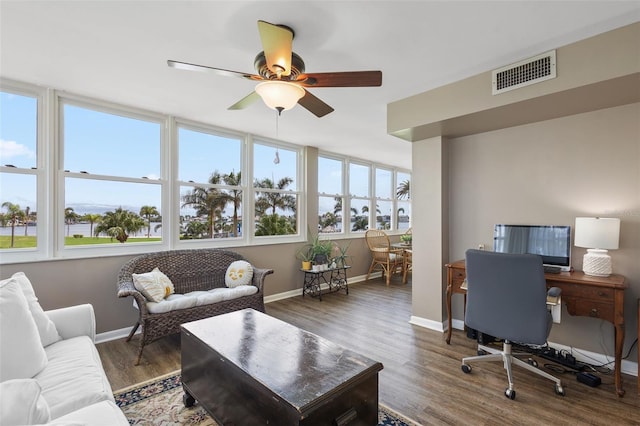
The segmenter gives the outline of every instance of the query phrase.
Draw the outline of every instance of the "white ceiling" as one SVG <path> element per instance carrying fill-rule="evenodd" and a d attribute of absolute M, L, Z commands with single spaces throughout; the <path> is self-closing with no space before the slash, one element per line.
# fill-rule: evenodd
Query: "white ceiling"
<path fill-rule="evenodd" d="M 406 168 L 411 168 L 411 144 L 386 134 L 386 107 L 388 103 L 640 20 L 640 1 L 302 1 L 40 1 L 0 1 L 0 76 L 181 117 L 275 139 L 276 135 L 275 113 L 259 102 L 242 111 L 230 111 L 226 108 L 252 91 L 255 83 L 241 79 L 169 68 L 165 62 L 169 59 L 252 73 L 254 56 L 261 50 L 256 21 L 260 19 L 294 28 L 294 50 L 305 60 L 307 72 L 320 72 L 380 69 L 383 73 L 382 88 L 319 88 L 310 90 L 336 110 L 321 119 L 299 106 L 281 115 L 277 139 Z"/>

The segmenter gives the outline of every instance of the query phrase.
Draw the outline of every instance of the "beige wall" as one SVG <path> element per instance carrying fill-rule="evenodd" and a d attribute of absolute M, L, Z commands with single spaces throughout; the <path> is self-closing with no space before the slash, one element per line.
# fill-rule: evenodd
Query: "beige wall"
<path fill-rule="evenodd" d="M 412 322 L 437 330 L 442 328 L 440 319 L 445 315 L 445 310 L 442 295 L 444 291 L 445 273 L 443 266 L 448 260 L 447 242 L 443 230 L 447 228 L 448 217 L 447 166 L 447 141 L 442 137 L 436 137 L 414 143 L 412 149 L 412 209 L 414 216 L 412 223 L 413 241 L 413 265 L 420 265 L 413 268 L 412 279 Z"/>
<path fill-rule="evenodd" d="M 45 310 L 85 303 L 93 304 L 96 314 L 97 332 L 102 333 L 132 326 L 137 318 L 137 312 L 132 305 L 132 298 L 116 298 L 116 282 L 119 269 L 131 256 L 115 256 L 74 260 L 62 260 L 2 265 L 0 278 L 5 278 L 18 271 L 24 271 L 31 281 L 41 304 Z M 244 255 L 250 262 L 258 267 L 274 269 L 274 273 L 266 278 L 265 295 L 270 296 L 302 288 L 303 273 L 299 271 L 300 261 L 296 259 L 296 253 L 301 244 L 266 245 L 231 249 Z M 350 262 L 354 267 L 348 271 L 350 278 L 366 274 L 371 259 L 363 238 L 351 240 L 349 248 Z M 347 241 L 338 241 L 341 246 Z M 310 303 L 319 301 L 313 299 Z"/>
<path fill-rule="evenodd" d="M 640 178 L 640 104 L 618 107 L 450 140 L 449 144 L 450 226 L 450 256 L 451 260 L 464 258 L 465 250 L 483 244 L 488 248 L 492 248 L 492 232 L 494 223 L 574 225 L 575 216 L 619 217 L 621 221 L 620 249 L 612 252 L 614 272 L 626 276 L 630 287 L 625 294 L 625 315 L 626 335 L 624 349 L 625 354 L 637 335 L 637 300 L 640 296 Z M 561 324 L 555 324 L 549 340 L 603 354 L 603 343 L 608 354 L 614 354 L 613 326 L 596 319 L 569 316 L 564 307 Z M 454 297 L 453 319 L 463 319 L 463 297 Z M 572 247 L 572 265 L 580 271 L 584 249 Z"/>

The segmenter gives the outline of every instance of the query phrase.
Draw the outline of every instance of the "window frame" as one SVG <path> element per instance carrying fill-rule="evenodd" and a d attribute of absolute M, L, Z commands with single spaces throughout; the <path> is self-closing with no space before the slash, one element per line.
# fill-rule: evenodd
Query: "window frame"
<path fill-rule="evenodd" d="M 180 239 L 179 225 L 171 227 L 173 246 L 180 249 L 214 247 L 239 247 L 247 244 L 246 234 L 247 230 L 244 225 L 247 221 L 246 211 L 248 207 L 248 180 L 246 171 L 247 167 L 248 145 L 246 134 L 232 131 L 184 119 L 175 119 L 172 140 L 171 170 L 174 174 L 172 181 L 172 186 L 175 197 L 171 199 L 172 215 L 172 224 L 179 224 L 181 203 L 181 188 L 187 186 L 195 187 L 203 184 L 179 180 L 179 129 L 183 128 L 192 131 L 228 138 L 239 139 L 241 146 L 240 170 L 241 174 L 242 206 L 241 218 L 243 225 L 242 237 L 224 238 L 218 239 L 214 238 L 185 240 Z M 216 185 L 206 184 L 206 186 L 224 189 L 234 189 L 238 187 L 221 184 Z"/>
<path fill-rule="evenodd" d="M 54 102 L 55 110 L 55 122 L 56 126 L 53 161 L 55 172 L 54 186 L 56 197 L 54 204 L 54 256 L 61 258 L 77 258 L 96 257 L 108 255 L 121 255 L 145 253 L 150 251 L 167 250 L 172 245 L 171 236 L 163 233 L 161 241 L 143 242 L 132 244 L 85 245 L 71 246 L 65 246 L 64 218 L 66 187 L 66 178 L 115 182 L 134 183 L 160 186 L 160 207 L 163 229 L 170 229 L 167 225 L 170 218 L 166 213 L 170 195 L 168 171 L 165 166 L 169 141 L 167 133 L 170 127 L 167 116 L 109 102 L 92 99 L 77 95 L 64 93 L 56 94 Z M 138 120 L 157 123 L 159 127 L 160 178 L 156 180 L 130 177 L 65 171 L 64 166 L 64 105 L 69 105 L 102 113 Z"/>
<path fill-rule="evenodd" d="M 303 159 L 305 154 L 303 146 L 292 144 L 263 137 L 248 135 L 248 141 L 249 153 L 248 158 L 247 181 L 250 204 L 245 212 L 250 219 L 250 232 L 247 232 L 247 243 L 251 245 L 261 245 L 278 243 L 297 242 L 301 241 L 307 232 L 301 228 L 306 227 L 306 181 L 304 177 L 305 172 Z M 297 189 L 288 191 L 257 189 L 254 184 L 255 179 L 254 172 L 255 157 L 254 152 L 255 145 L 262 145 L 296 152 L 296 173 L 295 180 Z M 253 218 L 255 218 L 256 213 L 255 208 L 255 201 L 257 192 L 278 192 L 295 196 L 297 205 L 296 210 L 296 233 L 287 235 L 255 236 L 256 229 Z"/>
<path fill-rule="evenodd" d="M 35 168 L 9 167 L 0 164 L 0 173 L 15 174 L 35 176 L 36 182 L 35 192 L 36 196 L 36 210 L 38 217 L 38 224 L 36 232 L 36 247 L 21 249 L 2 249 L 0 253 L 1 263 L 19 263 L 50 258 L 52 251 L 50 233 L 46 231 L 51 227 L 50 198 L 46 195 L 51 193 L 52 183 L 47 165 L 50 154 L 49 147 L 46 141 L 51 130 L 49 126 L 51 111 L 50 105 L 51 91 L 47 89 L 0 77 L 0 91 L 19 96 L 35 98 L 36 102 L 36 159 Z"/>

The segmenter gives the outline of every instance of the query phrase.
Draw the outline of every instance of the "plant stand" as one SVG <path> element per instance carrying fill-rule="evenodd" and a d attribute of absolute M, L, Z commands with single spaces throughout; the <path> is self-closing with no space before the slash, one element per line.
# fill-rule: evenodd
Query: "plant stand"
<path fill-rule="evenodd" d="M 330 268 L 322 271 L 304 270 L 300 269 L 305 273 L 304 278 L 303 291 L 302 296 L 304 297 L 306 293 L 313 297 L 318 297 L 321 302 L 322 298 L 322 295 L 328 293 L 337 292 L 344 289 L 347 295 L 349 294 L 347 275 L 347 269 L 351 268 L 351 266 L 341 266 L 343 267 Z"/>

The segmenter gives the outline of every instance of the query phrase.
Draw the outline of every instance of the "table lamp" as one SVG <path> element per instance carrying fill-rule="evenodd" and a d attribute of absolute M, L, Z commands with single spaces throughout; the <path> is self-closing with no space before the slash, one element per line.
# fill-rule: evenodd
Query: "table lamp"
<path fill-rule="evenodd" d="M 620 220 L 616 218 L 582 217 L 577 217 L 575 221 L 575 238 L 574 245 L 588 249 L 583 258 L 583 272 L 587 275 L 607 277 L 612 273 L 612 262 L 607 250 L 612 249 L 618 249 L 619 239 Z"/>

